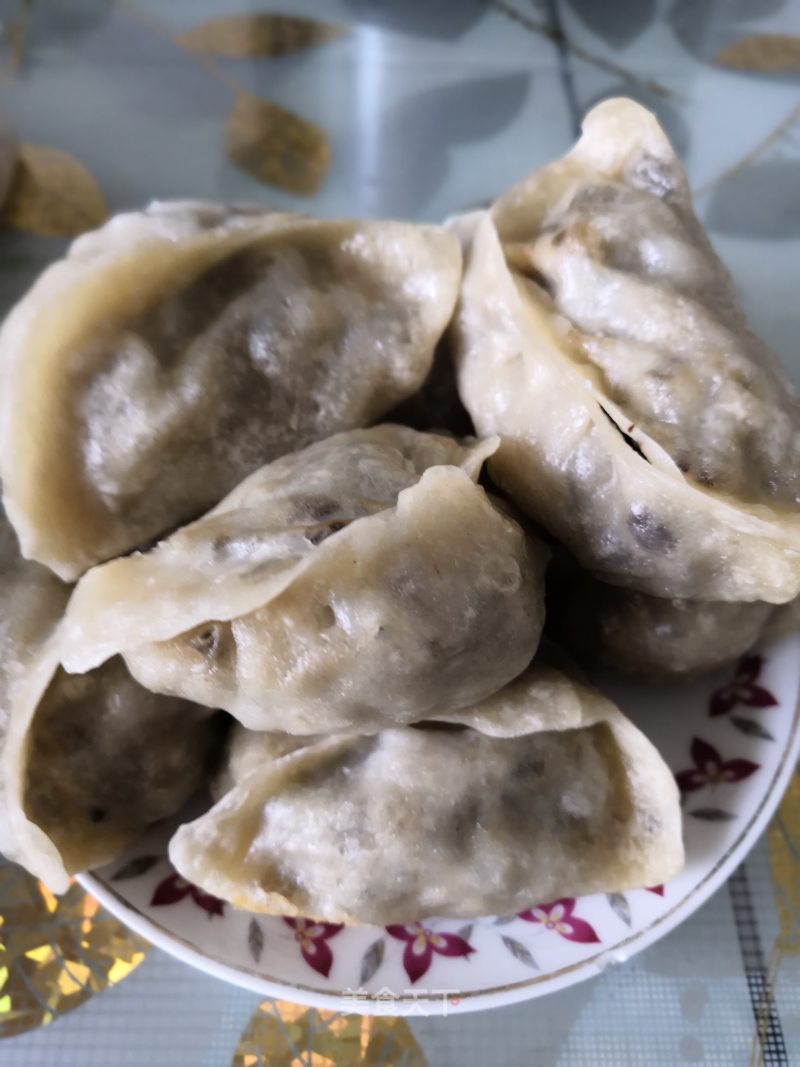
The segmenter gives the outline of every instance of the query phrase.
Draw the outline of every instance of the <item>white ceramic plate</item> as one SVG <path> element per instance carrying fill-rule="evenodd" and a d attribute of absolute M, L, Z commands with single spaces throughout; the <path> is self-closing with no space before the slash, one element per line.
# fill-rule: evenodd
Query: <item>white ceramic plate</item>
<path fill-rule="evenodd" d="M 447 1013 L 493 1007 L 545 994 L 592 976 L 611 963 L 621 962 L 666 934 L 699 907 L 743 860 L 773 814 L 800 753 L 800 635 L 793 635 L 744 657 L 738 665 L 689 684 L 650 687 L 599 680 L 600 684 L 657 745 L 678 778 L 684 794 L 686 869 L 668 885 L 615 894 L 537 903 L 517 916 L 487 917 L 471 922 L 435 918 L 420 925 L 354 928 L 247 914 L 202 893 L 175 875 L 165 854 L 171 826 L 155 829 L 116 863 L 79 878 L 110 912 L 159 947 L 202 970 L 264 994 L 324 1008 L 372 1013 Z"/>

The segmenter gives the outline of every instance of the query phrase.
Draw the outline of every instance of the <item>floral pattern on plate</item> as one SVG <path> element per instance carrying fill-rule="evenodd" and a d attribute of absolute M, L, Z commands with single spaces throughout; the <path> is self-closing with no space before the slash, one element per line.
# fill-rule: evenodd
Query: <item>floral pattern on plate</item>
<path fill-rule="evenodd" d="M 350 927 L 307 919 L 248 914 L 217 900 L 180 878 L 168 864 L 166 847 L 173 826 L 156 827 L 118 863 L 82 880 L 109 908 L 147 937 L 190 962 L 270 995 L 341 1009 L 345 997 L 358 996 L 359 1011 L 396 1013 L 398 1004 L 446 996 L 453 1011 L 533 996 L 590 976 L 658 938 L 700 904 L 739 863 L 768 820 L 800 749 L 797 703 L 800 686 L 800 637 L 793 635 L 742 658 L 736 666 L 684 685 L 652 687 L 600 678 L 598 683 L 657 745 L 674 772 L 684 798 L 687 867 L 671 884 L 536 903 L 512 916 L 488 916 L 469 921 L 439 917 L 381 927 Z"/>

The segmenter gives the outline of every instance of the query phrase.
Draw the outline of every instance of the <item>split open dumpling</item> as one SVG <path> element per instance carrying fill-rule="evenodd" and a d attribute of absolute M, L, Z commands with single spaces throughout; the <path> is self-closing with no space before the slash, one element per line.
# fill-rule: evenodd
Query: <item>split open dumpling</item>
<path fill-rule="evenodd" d="M 70 591 L 44 567 L 20 559 L 13 531 L 3 519 L 0 533 L 0 849 L 58 891 L 66 889 L 68 875 L 115 858 L 150 824 L 177 812 L 201 782 L 211 758 L 222 745 L 221 724 L 209 711 L 179 699 L 149 693 L 133 680 L 119 656 L 85 675 L 68 675 L 60 666 L 59 624 Z"/>
<path fill-rule="evenodd" d="M 127 552 L 204 513 L 261 464 L 332 433 L 372 423 L 418 389 L 431 369 L 434 348 L 451 316 L 461 276 L 461 255 L 456 238 L 440 227 L 388 222 L 334 222 L 210 204 L 172 203 L 121 216 L 75 242 L 66 258 L 47 270 L 9 316 L 0 334 L 0 467 L 6 508 L 20 538 L 23 552 L 71 581 L 92 565 Z"/>
<path fill-rule="evenodd" d="M 497 441 L 467 443 L 398 426 L 384 426 L 341 434 L 278 460 L 250 476 L 208 515 L 177 532 L 150 552 L 110 562 L 89 572 L 78 585 L 67 612 L 66 669 L 83 671 L 122 651 L 133 675 L 148 688 L 226 710 L 250 728 L 303 734 L 330 731 L 373 732 L 385 726 L 420 720 L 433 710 L 465 707 L 500 688 L 523 670 L 536 652 L 544 616 L 543 575 L 548 553 L 475 484 L 483 460 Z"/>
<path fill-rule="evenodd" d="M 800 404 L 776 358 L 747 328 L 730 277 L 706 239 L 694 215 L 684 172 L 653 116 L 630 100 L 604 102 L 587 115 L 581 140 L 564 158 L 537 171 L 497 201 L 490 212 L 460 219 L 455 226 L 469 248 L 455 335 L 460 394 L 480 434 L 499 433 L 502 443 L 490 462 L 491 474 L 523 508 L 566 544 L 582 565 L 604 580 L 662 597 L 786 602 L 800 593 Z"/>
<path fill-rule="evenodd" d="M 178 830 L 170 845 L 170 858 L 181 874 L 206 890 L 249 910 L 302 915 L 333 922 L 387 924 L 437 915 L 470 918 L 490 914 L 510 914 L 549 899 L 660 883 L 677 873 L 683 862 L 679 797 L 672 775 L 648 740 L 605 698 L 549 669 L 535 666 L 498 694 L 460 713 L 463 729 L 437 727 L 390 729 L 371 737 L 326 738 L 279 757 L 281 749 L 253 734 L 241 737 L 232 787 L 209 812 Z M 244 759 L 249 738 L 260 758 Z"/>

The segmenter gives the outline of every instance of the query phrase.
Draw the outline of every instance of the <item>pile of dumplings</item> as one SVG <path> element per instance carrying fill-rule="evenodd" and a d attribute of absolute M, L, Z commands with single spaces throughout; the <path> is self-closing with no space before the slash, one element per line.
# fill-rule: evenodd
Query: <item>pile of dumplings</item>
<path fill-rule="evenodd" d="M 775 357 L 747 328 L 729 277 L 693 215 L 685 174 L 654 118 L 632 101 L 610 100 L 590 112 L 578 145 L 482 210 L 433 227 L 381 221 L 325 221 L 240 206 L 158 203 L 80 238 L 10 313 L 0 333 L 0 468 L 5 516 L 1 533 L 0 848 L 60 892 L 71 874 L 116 859 L 151 823 L 173 817 L 201 790 L 207 810 L 173 834 L 169 858 L 183 876 L 216 896 L 251 910 L 355 924 L 512 913 L 541 900 L 662 883 L 681 870 L 683 854 L 678 788 L 657 750 L 610 701 L 579 679 L 580 665 L 603 666 L 651 677 L 680 677 L 732 659 L 763 634 L 795 626 L 800 585 L 800 405 Z"/>

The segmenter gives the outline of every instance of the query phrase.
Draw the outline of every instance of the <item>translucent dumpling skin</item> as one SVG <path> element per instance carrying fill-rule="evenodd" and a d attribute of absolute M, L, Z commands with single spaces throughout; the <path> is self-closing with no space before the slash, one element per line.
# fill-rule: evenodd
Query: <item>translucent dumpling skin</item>
<path fill-rule="evenodd" d="M 119 656 L 83 675 L 68 675 L 60 666 L 59 628 L 70 590 L 42 565 L 20 559 L 14 533 L 4 518 L 0 522 L 0 828 L 0 850 L 32 871 L 54 890 L 66 889 L 67 875 L 113 859 L 151 823 L 175 813 L 202 781 L 210 760 L 222 746 L 221 724 L 208 711 L 182 700 L 148 692 L 133 679 Z"/>
<path fill-rule="evenodd" d="M 534 668 L 484 704 L 477 704 L 460 715 L 465 729 L 392 729 L 373 736 L 322 740 L 279 758 L 238 765 L 245 772 L 209 813 L 179 829 L 170 844 L 171 861 L 183 875 L 210 892 L 251 910 L 311 916 L 332 922 L 377 923 L 406 922 L 432 915 L 472 918 L 488 914 L 511 914 L 541 900 L 659 883 L 677 874 L 683 861 L 679 799 L 673 776 L 650 744 L 606 699 L 554 672 Z M 256 735 L 255 751 L 264 751 Z"/>
<path fill-rule="evenodd" d="M 37 655 L 56 627 L 69 600 L 70 588 L 56 578 L 47 568 L 21 559 L 16 535 L 0 508 L 0 768 L 4 761 L 15 693 L 29 676 L 36 662 Z M 0 771 L 0 851 L 15 858 L 20 858 L 14 842 L 11 824 L 8 774 Z"/>
<path fill-rule="evenodd" d="M 253 729 L 303 734 L 347 730 L 370 733 L 386 725 L 418 721 L 433 709 L 463 707 L 501 687 L 527 667 L 536 650 L 544 618 L 543 577 L 548 551 L 494 504 L 474 481 L 494 441 L 462 445 L 452 439 L 388 425 L 341 435 L 284 458 L 252 475 L 211 513 L 146 554 L 109 563 L 84 576 L 69 606 L 67 668 L 84 670 L 121 650 L 134 676 L 147 688 L 225 709 Z"/>
<path fill-rule="evenodd" d="M 536 172 L 501 198 L 488 213 L 461 219 L 455 226 L 468 248 L 464 285 L 454 333 L 460 393 L 480 434 L 499 433 L 502 443 L 489 465 L 494 477 L 524 509 L 567 545 L 582 566 L 607 581 L 661 597 L 784 603 L 800 593 L 800 404 L 776 358 L 748 331 L 729 276 L 708 243 L 692 211 L 685 174 L 653 116 L 629 100 L 605 102 L 587 116 L 581 140 L 566 157 Z"/>
<path fill-rule="evenodd" d="M 565 318 L 574 360 L 584 364 L 632 424 L 666 450 L 689 481 L 745 501 L 795 513 L 800 505 L 800 404 L 775 356 L 749 331 L 729 274 L 714 252 L 693 213 L 686 175 L 653 117 L 631 101 L 619 100 L 600 105 L 586 119 L 582 140 L 568 156 L 539 171 L 501 198 L 491 212 L 512 268 L 541 282 L 552 298 L 553 310 Z"/>
<path fill-rule="evenodd" d="M 419 388 L 431 368 L 435 346 L 451 316 L 462 270 L 458 241 L 442 228 L 389 222 L 327 222 L 236 207 L 179 203 L 157 204 L 140 213 L 121 216 L 74 243 L 66 259 L 50 268 L 9 316 L 0 335 L 0 459 L 5 505 L 27 556 L 47 564 L 61 576 L 72 580 L 93 564 L 130 551 L 206 511 L 252 471 L 280 455 L 341 430 L 370 424 Z"/>
<path fill-rule="evenodd" d="M 133 679 L 119 656 L 85 675 L 71 675 L 58 670 L 36 710 L 26 748 L 26 767 L 22 805 L 25 816 L 51 838 L 69 874 L 113 860 L 151 824 L 176 813 L 202 783 L 222 738 L 220 723 L 210 722 L 208 712 L 182 700 L 148 692 Z"/>

